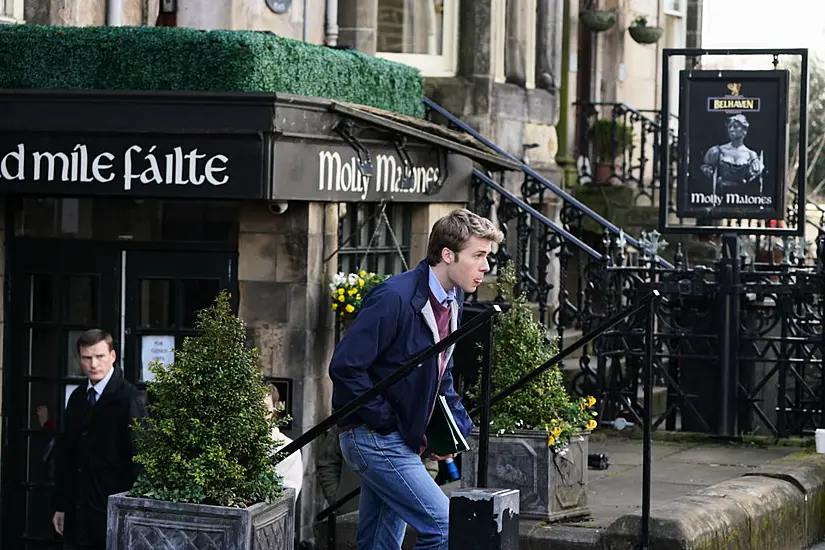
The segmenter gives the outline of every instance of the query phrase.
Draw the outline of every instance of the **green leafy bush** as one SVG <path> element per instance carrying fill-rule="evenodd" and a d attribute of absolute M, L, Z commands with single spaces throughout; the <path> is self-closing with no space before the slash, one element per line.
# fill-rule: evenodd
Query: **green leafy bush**
<path fill-rule="evenodd" d="M 539 429 L 548 431 L 548 445 L 559 449 L 565 444 L 571 434 L 595 428 L 595 412 L 591 409 L 595 402 L 593 397 L 572 399 L 565 389 L 563 375 L 556 364 L 528 384 L 493 407 L 491 430 L 501 432 L 516 429 Z M 516 281 L 514 264 L 510 263 L 499 271 L 497 282 L 498 289 L 511 304 L 510 308 L 498 317 L 494 330 L 494 343 L 492 357 L 492 391 L 493 395 L 513 384 L 522 377 L 550 360 L 558 351 L 556 343 L 547 339 L 548 334 L 547 327 L 535 320 L 525 295 L 515 296 L 513 291 Z"/>
<path fill-rule="evenodd" d="M 135 424 L 135 432 L 138 449 L 136 460 L 145 470 L 133 487 L 132 496 L 180 502 L 202 503 L 223 506 L 244 506 L 259 502 L 270 502 L 280 495 L 282 487 L 273 462 L 274 443 L 271 438 L 272 422 L 263 402 L 267 391 L 257 366 L 258 351 L 245 346 L 245 324 L 231 312 L 228 293 L 222 292 L 211 307 L 199 312 L 196 327 L 201 334 L 184 341 L 183 349 L 175 351 L 174 363 L 167 367 L 156 361 L 150 368 L 156 379 L 147 384 L 152 400 L 144 425 Z"/>
<path fill-rule="evenodd" d="M 596 149 L 597 158 L 599 162 L 612 162 L 617 157 L 625 153 L 633 144 L 634 134 L 632 126 L 624 124 L 614 119 L 596 119 L 588 129 L 588 138 Z"/>
<path fill-rule="evenodd" d="M 423 82 L 419 71 L 412 67 L 352 51 L 337 50 L 286 38 L 263 32 L 155 27 L 53 27 L 30 25 L 0 25 L 0 88 L 44 88 L 236 92 L 278 92 L 331 99 L 365 105 L 412 116 L 423 116 Z"/>

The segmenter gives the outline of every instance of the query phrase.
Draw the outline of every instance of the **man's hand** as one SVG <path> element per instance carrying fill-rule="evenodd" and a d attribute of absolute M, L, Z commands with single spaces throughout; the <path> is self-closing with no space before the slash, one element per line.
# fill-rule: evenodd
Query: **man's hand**
<path fill-rule="evenodd" d="M 62 536 L 64 528 L 64 519 L 65 515 L 64 512 L 55 512 L 53 516 L 52 521 L 54 528 L 57 533 Z"/>
<path fill-rule="evenodd" d="M 432 460 L 439 461 L 444 460 L 450 458 L 455 458 L 456 454 L 451 454 L 443 456 L 435 455 L 437 454 L 430 453 L 429 458 Z"/>

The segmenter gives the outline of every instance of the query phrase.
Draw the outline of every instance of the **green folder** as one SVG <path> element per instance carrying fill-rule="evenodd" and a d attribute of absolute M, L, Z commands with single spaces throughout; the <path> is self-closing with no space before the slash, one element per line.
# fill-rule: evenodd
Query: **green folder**
<path fill-rule="evenodd" d="M 460 431 L 444 396 L 439 394 L 432 417 L 426 430 L 427 448 L 425 455 L 432 454 L 443 456 L 460 453 L 469 450 L 467 442 Z"/>

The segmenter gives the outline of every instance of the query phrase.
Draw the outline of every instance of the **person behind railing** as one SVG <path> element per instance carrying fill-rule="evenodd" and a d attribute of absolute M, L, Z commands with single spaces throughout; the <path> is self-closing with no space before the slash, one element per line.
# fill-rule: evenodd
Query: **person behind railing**
<path fill-rule="evenodd" d="M 361 485 L 357 539 L 360 550 L 399 550 L 408 524 L 418 533 L 415 549 L 447 550 L 448 546 L 449 499 L 428 473 L 420 457 L 427 447 L 425 432 L 439 395 L 443 395 L 461 432 L 466 436 L 472 428 L 472 423 L 453 386 L 451 348 L 424 362 L 407 376 L 339 422 L 339 439 L 344 460 L 360 475 Z M 392 277 L 369 292 L 357 317 L 336 347 L 329 369 L 333 385 L 333 409 L 341 407 L 367 391 L 414 356 L 447 336 L 459 326 L 465 292 L 475 292 L 489 269 L 488 259 L 493 243 L 500 243 L 504 236 L 490 221 L 464 209 L 459 209 L 436 221 L 430 234 L 426 258 L 414 269 Z M 436 461 L 445 456 L 429 456 Z"/>
<path fill-rule="evenodd" d="M 282 477 L 283 487 L 295 489 L 295 500 L 297 501 L 298 496 L 302 488 L 303 476 L 303 469 L 302 454 L 299 449 L 277 464 L 275 468 L 277 473 Z M 274 419 L 279 418 L 280 404 L 280 398 L 278 389 L 273 385 L 269 385 L 269 393 L 265 396 L 264 401 L 266 407 Z M 273 426 L 271 432 L 271 438 L 276 444 L 275 453 L 293 441 L 281 433 L 279 427 Z"/>

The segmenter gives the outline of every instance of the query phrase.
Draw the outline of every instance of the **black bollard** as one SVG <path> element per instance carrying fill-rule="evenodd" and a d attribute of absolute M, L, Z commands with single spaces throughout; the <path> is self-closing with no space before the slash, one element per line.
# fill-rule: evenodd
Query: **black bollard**
<path fill-rule="evenodd" d="M 449 550 L 519 550 L 519 491 L 511 489 L 493 489 L 479 488 L 458 490 L 450 493 L 449 528 Z"/>

